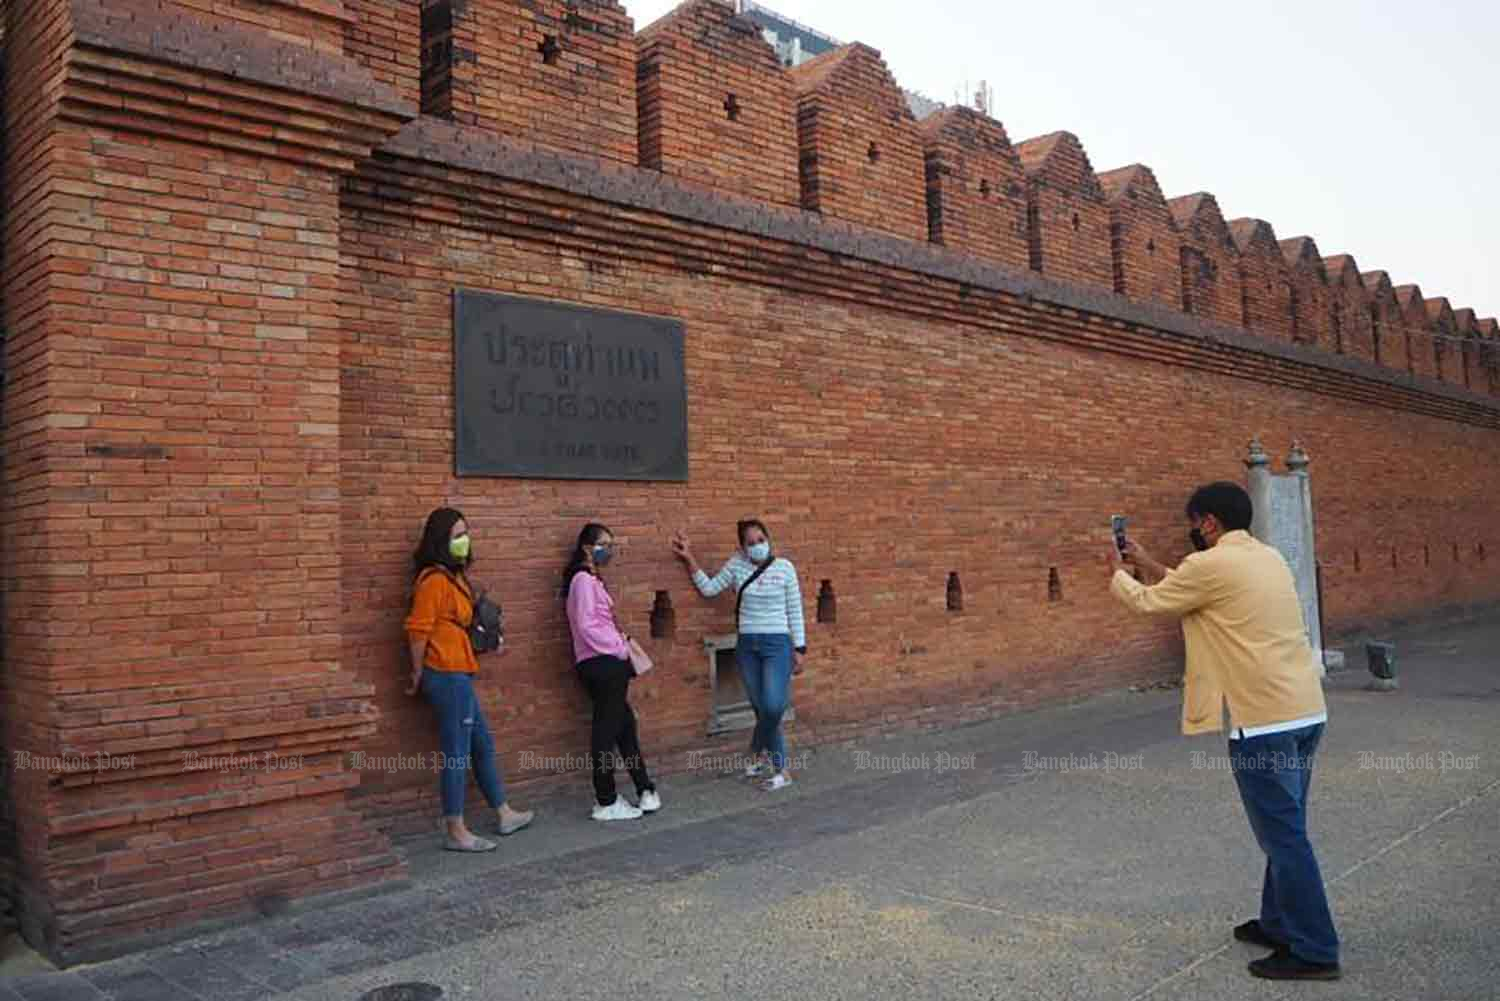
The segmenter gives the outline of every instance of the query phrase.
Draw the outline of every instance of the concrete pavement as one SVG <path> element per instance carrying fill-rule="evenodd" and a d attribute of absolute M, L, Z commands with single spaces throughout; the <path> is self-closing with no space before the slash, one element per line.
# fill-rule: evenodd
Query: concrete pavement
<path fill-rule="evenodd" d="M 0 981 L 0 1001 L 354 999 L 374 988 L 404 982 L 435 983 L 449 999 L 812 997 L 865 999 L 957 996 L 1080 999 L 1243 999 L 1315 994 L 1321 999 L 1494 999 L 1500 968 L 1495 936 L 1500 900 L 1500 623 L 1411 630 L 1397 637 L 1402 688 L 1392 695 L 1364 691 L 1363 655 L 1351 650 L 1351 668 L 1328 679 L 1331 722 L 1318 756 L 1311 801 L 1313 834 L 1344 943 L 1345 978 L 1337 983 L 1282 985 L 1252 979 L 1244 964 L 1265 952 L 1231 941 L 1230 927 L 1256 913 L 1262 864 L 1233 787 L 1223 739 L 1177 736 L 1177 691 L 1125 693 L 941 732 L 897 736 L 811 753 L 791 790 L 769 796 L 711 768 L 662 783 L 667 809 L 639 824 L 592 824 L 584 778 L 567 797 L 541 802 L 538 824 L 486 857 L 442 853 L 434 835 L 405 843 L 413 885 L 398 892 L 253 924 L 108 963 Z"/>

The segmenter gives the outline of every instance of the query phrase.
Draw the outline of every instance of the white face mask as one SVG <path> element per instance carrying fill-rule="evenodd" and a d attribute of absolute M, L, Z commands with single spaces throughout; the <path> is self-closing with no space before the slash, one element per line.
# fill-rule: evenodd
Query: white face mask
<path fill-rule="evenodd" d="M 763 541 L 746 547 L 746 553 L 752 561 L 759 563 L 763 563 L 769 558 L 771 549 L 769 543 Z"/>

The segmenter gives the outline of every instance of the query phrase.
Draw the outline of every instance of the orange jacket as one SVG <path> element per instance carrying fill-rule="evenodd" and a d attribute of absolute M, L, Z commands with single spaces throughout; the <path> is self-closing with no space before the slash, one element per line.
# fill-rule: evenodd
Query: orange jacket
<path fill-rule="evenodd" d="M 480 669 L 467 632 L 473 614 L 473 597 L 464 578 L 438 569 L 423 570 L 416 583 L 410 612 L 403 625 L 410 640 L 427 639 L 427 644 L 423 666 L 436 671 L 474 674 Z"/>

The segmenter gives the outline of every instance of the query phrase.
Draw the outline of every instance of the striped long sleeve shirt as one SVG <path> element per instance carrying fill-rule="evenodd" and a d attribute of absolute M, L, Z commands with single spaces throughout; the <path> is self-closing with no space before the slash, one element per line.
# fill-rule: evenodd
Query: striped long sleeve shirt
<path fill-rule="evenodd" d="M 790 635 L 794 647 L 801 648 L 807 645 L 801 591 L 795 567 L 788 559 L 775 558 L 770 566 L 752 583 L 744 594 L 737 631 L 746 635 L 780 634 Z M 693 582 L 704 598 L 711 598 L 731 587 L 737 594 L 757 569 L 756 564 L 741 553 L 736 553 L 712 579 L 700 569 L 693 576 Z"/>

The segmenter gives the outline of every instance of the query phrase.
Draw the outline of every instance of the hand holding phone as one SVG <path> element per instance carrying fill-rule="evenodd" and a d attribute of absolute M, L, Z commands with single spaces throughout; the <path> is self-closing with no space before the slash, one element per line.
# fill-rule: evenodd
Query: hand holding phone
<path fill-rule="evenodd" d="M 1117 550 L 1123 557 L 1126 553 L 1127 541 L 1126 528 L 1126 518 L 1121 515 L 1114 515 L 1111 519 L 1111 527 Z"/>

